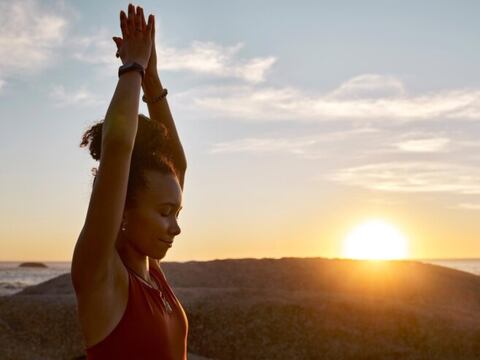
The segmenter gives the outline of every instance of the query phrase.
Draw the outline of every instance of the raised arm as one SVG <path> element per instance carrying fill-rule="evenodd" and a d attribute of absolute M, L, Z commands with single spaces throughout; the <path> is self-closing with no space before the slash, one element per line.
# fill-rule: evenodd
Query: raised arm
<path fill-rule="evenodd" d="M 186 157 L 177 131 L 175 125 L 166 97 L 164 97 L 160 100 L 152 103 L 147 103 L 150 117 L 152 120 L 161 122 L 165 125 L 168 131 L 170 142 L 169 148 L 171 149 L 174 163 L 176 168 L 179 170 L 179 182 L 183 190 L 184 178 L 187 165 Z M 147 74 L 147 72 L 142 86 L 147 100 L 155 98 L 160 95 L 163 89 L 158 73 L 154 74 Z"/>
<path fill-rule="evenodd" d="M 139 100 L 142 77 L 138 71 L 130 71 L 120 76 L 114 94 L 102 125 L 102 137 L 100 162 L 93 188 L 84 226 L 76 244 L 72 262 L 72 279 L 76 292 L 86 293 L 113 281 L 121 264 L 119 257 L 115 249 L 115 244 L 122 219 L 125 204 L 131 159 L 137 130 Z M 140 8 L 136 13 L 133 5 L 129 5 L 128 18 L 122 10 L 121 14 L 122 30 L 125 39 L 125 43 L 120 55 L 124 64 L 134 62 L 146 67 L 151 50 L 151 16 L 147 26 Z"/>
<path fill-rule="evenodd" d="M 174 164 L 179 171 L 179 181 L 183 190 L 184 178 L 187 165 L 186 157 L 168 104 L 167 98 L 165 97 L 158 101 L 151 103 L 149 99 L 155 99 L 162 93 L 163 87 L 158 74 L 157 65 L 157 57 L 155 43 L 155 19 L 152 20 L 152 48 L 148 64 L 145 73 L 145 77 L 142 86 L 144 94 L 147 99 L 147 105 L 150 117 L 152 120 L 161 122 L 167 129 L 170 141 L 169 148 L 171 149 Z M 113 39 L 116 44 L 119 51 L 122 47 L 124 39 L 115 37 Z"/>

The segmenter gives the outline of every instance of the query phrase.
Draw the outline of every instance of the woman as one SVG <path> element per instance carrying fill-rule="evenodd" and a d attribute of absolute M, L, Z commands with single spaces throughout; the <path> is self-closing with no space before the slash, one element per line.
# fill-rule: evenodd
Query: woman
<path fill-rule="evenodd" d="M 155 32 L 154 17 L 150 15 L 146 24 L 142 8 L 129 4 L 128 15 L 121 11 L 120 20 L 123 39 L 113 37 L 118 49 L 117 55 L 123 63 L 119 70 L 119 80 L 104 121 L 96 124 L 85 132 L 81 146 L 89 145 L 91 156 L 100 162 L 95 178 L 85 223 L 76 244 L 73 256 L 71 274 L 77 300 L 80 323 L 84 335 L 88 359 L 186 359 L 187 349 L 188 320 L 182 307 L 168 283 L 159 264 L 180 231 L 177 220 L 181 206 L 186 160 L 166 99 L 166 89 L 162 88 L 156 68 Z M 143 100 L 147 103 L 151 119 L 138 114 L 140 86 L 145 90 Z"/>

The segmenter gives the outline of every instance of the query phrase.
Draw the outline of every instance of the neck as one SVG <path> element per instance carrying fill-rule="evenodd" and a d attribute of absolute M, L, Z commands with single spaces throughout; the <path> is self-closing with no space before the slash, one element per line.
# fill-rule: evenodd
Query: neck
<path fill-rule="evenodd" d="M 117 246 L 116 247 L 120 257 L 125 266 L 127 267 L 143 278 L 145 280 L 151 283 L 152 282 L 150 277 L 149 270 L 150 265 L 149 262 L 149 257 L 145 255 L 140 253 L 134 249 L 127 245 L 123 246 Z"/>

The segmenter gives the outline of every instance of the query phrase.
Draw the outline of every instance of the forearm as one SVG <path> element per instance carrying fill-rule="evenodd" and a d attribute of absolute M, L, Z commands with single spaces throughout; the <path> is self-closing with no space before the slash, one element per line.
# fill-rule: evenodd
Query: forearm
<path fill-rule="evenodd" d="M 148 103 L 147 105 L 151 120 L 158 121 L 165 125 L 168 131 L 173 160 L 176 167 L 180 170 L 185 170 L 187 165 L 185 154 L 179 138 L 171 112 L 166 97 L 154 103 Z M 154 76 L 145 76 L 143 84 L 143 88 L 145 96 L 150 99 L 159 96 L 163 88 L 158 75 Z"/>
<path fill-rule="evenodd" d="M 120 76 L 113 96 L 106 114 L 102 129 L 102 144 L 108 144 L 112 143 L 125 145 L 133 148 L 137 130 L 137 125 L 140 91 L 142 79 L 140 75 L 137 71 L 130 71 Z"/>

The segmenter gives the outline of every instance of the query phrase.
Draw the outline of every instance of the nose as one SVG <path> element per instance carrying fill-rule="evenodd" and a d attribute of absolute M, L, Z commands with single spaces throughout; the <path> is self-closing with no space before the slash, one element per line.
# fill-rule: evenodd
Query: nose
<path fill-rule="evenodd" d="M 177 220 L 175 219 L 172 223 L 169 229 L 170 235 L 175 236 L 179 235 L 181 233 L 181 229 L 178 224 Z"/>

